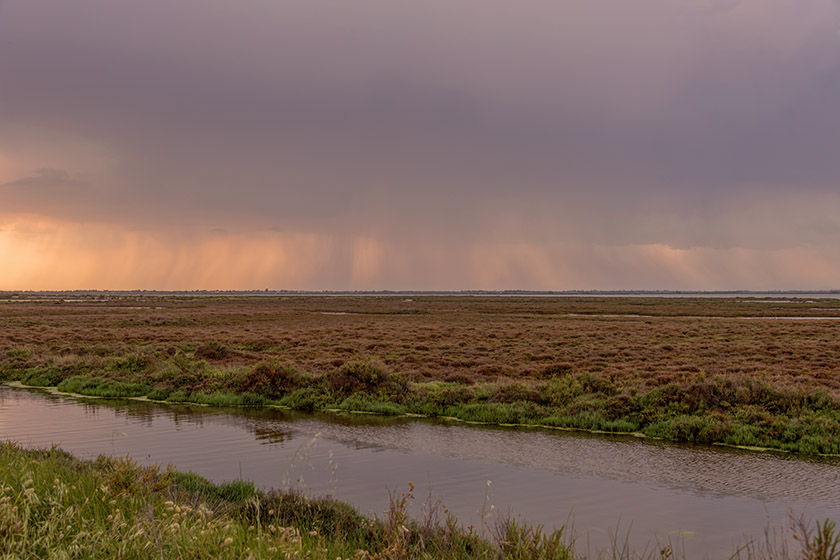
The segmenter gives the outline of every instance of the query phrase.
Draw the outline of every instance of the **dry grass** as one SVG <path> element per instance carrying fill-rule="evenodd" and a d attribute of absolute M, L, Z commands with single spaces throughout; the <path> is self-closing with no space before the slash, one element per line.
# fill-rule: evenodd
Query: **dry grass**
<path fill-rule="evenodd" d="M 491 423 L 516 423 L 617 432 L 634 432 L 679 441 L 770 447 L 802 453 L 840 453 L 840 321 L 840 300 L 671 298 L 513 297 L 339 297 L 329 296 L 225 297 L 127 296 L 102 297 L 0 298 L 0 377 L 89 395 L 116 396 L 146 395 L 155 400 L 188 401 L 220 406 L 262 406 L 271 402 L 301 410 L 336 408 L 390 414 L 417 413 Z M 826 320 L 779 319 L 817 316 Z"/>
<path fill-rule="evenodd" d="M 180 351 L 222 367 L 252 366 L 274 359 L 316 376 L 334 371 L 344 363 L 361 357 L 377 359 L 394 374 L 403 374 L 413 381 L 439 380 L 466 383 L 517 380 L 527 383 L 562 375 L 590 373 L 622 387 L 654 387 L 673 382 L 692 383 L 717 375 L 753 378 L 779 385 L 823 389 L 840 396 L 840 322 L 783 320 L 757 317 L 790 316 L 840 316 L 840 300 L 758 303 L 745 300 L 642 298 L 570 298 L 440 297 L 411 298 L 395 297 L 275 297 L 245 298 L 125 297 L 101 301 L 0 303 L 0 367 L 68 366 L 82 361 L 94 370 L 115 357 L 173 355 Z M 138 364 L 125 363 L 123 369 L 129 371 Z"/>

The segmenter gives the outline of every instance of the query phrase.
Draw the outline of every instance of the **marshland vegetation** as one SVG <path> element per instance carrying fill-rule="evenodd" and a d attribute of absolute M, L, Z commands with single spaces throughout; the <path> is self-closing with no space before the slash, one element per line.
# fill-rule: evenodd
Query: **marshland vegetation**
<path fill-rule="evenodd" d="M 188 402 L 216 406 L 283 406 L 298 410 L 348 410 L 390 415 L 415 414 L 497 424 L 521 424 L 637 434 L 679 441 L 765 447 L 807 454 L 840 454 L 840 321 L 840 299 L 807 299 L 583 297 L 346 297 L 324 296 L 254 297 L 202 297 L 139 295 L 39 298 L 7 294 L 0 299 L 0 375 L 5 380 L 93 396 L 140 397 L 176 403 Z M 779 319 L 821 317 L 827 320 Z"/>
<path fill-rule="evenodd" d="M 327 497 L 311 499 L 293 491 L 261 490 L 243 479 L 217 485 L 197 475 L 153 466 L 142 466 L 126 456 L 119 458 L 100 456 L 95 461 L 82 461 L 57 448 L 27 450 L 11 442 L 0 443 L 0 555 L 11 558 L 230 558 L 393 559 L 575 559 L 594 558 L 670 560 L 681 556 L 678 542 L 635 551 L 618 538 L 609 549 L 593 552 L 563 527 L 550 531 L 506 517 L 488 518 L 485 527 L 463 527 L 451 513 L 433 507 L 419 520 L 409 518 L 406 507 L 414 498 L 411 482 L 406 491 L 393 493 L 383 516 L 362 516 L 350 506 Z M 790 540 L 770 532 L 735 549 L 730 558 L 828 560 L 840 559 L 840 537 L 832 520 L 813 522 L 790 518 Z"/>
<path fill-rule="evenodd" d="M 291 491 L 261 491 L 246 480 L 215 484 L 195 474 L 138 465 L 133 459 L 100 456 L 94 461 L 81 461 L 58 449 L 26 450 L 11 442 L 0 443 L 0 553 L 8 558 L 329 558 L 379 559 L 394 558 L 570 558 L 576 557 L 561 530 L 550 533 L 509 520 L 497 522 L 495 539 L 482 538 L 474 529 L 463 529 L 452 516 L 429 516 L 421 522 L 410 520 L 405 508 L 413 497 L 411 490 L 392 496 L 391 505 L 383 518 L 362 516 L 348 505 L 328 498 L 312 499 Z"/>

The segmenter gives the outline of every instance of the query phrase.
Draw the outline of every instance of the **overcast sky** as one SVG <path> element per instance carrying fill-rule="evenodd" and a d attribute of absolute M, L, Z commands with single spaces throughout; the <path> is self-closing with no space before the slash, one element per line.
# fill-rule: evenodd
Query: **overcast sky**
<path fill-rule="evenodd" d="M 445 0 L 146 0 L 137 3 L 106 0 L 0 0 L 0 289 L 702 289 L 840 289 L 840 0 Z"/>

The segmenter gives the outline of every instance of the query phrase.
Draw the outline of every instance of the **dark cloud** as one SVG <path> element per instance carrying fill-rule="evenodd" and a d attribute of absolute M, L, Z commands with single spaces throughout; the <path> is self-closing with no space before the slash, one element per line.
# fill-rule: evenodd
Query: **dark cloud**
<path fill-rule="evenodd" d="M 1 186 L 7 189 L 53 191 L 68 191 L 77 192 L 87 187 L 86 183 L 73 179 L 67 171 L 58 169 L 43 168 L 36 171 L 33 176 L 25 177 L 12 181 L 6 183 Z"/>
<path fill-rule="evenodd" d="M 75 178 L 66 170 L 43 168 L 36 171 L 33 175 L 19 178 L 0 185 L 0 194 L 3 200 L 2 211 L 41 214 L 83 219 L 90 214 L 88 206 L 95 203 L 93 190 L 88 182 Z"/>
<path fill-rule="evenodd" d="M 0 124 L 73 134 L 104 147 L 101 165 L 85 191 L 70 177 L 27 177 L 3 186 L 4 192 L 33 183 L 13 204 L 65 216 L 75 212 L 152 228 L 174 224 L 239 231 L 247 227 L 265 231 L 283 222 L 284 230 L 386 236 L 392 239 L 458 239 L 466 243 L 489 239 L 550 244 L 565 240 L 612 245 L 658 243 L 674 247 L 783 247 L 836 242 L 838 229 L 823 210 L 840 177 L 840 111 L 840 35 L 835 1 L 757 0 L 524 1 L 478 0 L 397 4 L 383 0 L 337 3 L 316 0 L 238 4 L 216 1 L 118 3 L 96 0 L 60 3 L 33 0 L 5 5 L 0 20 L 0 74 Z M 805 199 L 797 216 L 785 214 L 783 205 L 793 191 Z M 16 141 L 0 129 L 0 150 Z M 50 189 L 63 192 L 51 202 L 39 199 Z"/>

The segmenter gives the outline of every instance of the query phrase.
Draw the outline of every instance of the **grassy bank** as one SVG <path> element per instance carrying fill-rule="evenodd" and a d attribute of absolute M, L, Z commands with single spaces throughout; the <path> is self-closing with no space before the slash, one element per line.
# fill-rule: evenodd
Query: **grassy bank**
<path fill-rule="evenodd" d="M 261 491 L 245 481 L 216 485 L 194 474 L 137 465 L 132 459 L 100 457 L 94 462 L 81 461 L 60 450 L 26 450 L 11 442 L 0 443 L 0 555 L 11 558 L 284 558 L 341 559 L 582 559 L 588 556 L 575 549 L 573 538 L 562 530 L 551 532 L 508 519 L 494 519 L 482 534 L 471 528 L 465 529 L 445 511 L 434 510 L 421 520 L 410 519 L 405 511 L 412 498 L 411 490 L 391 497 L 389 510 L 380 518 L 363 517 L 348 505 L 327 498 L 311 499 L 292 492 Z M 791 551 L 774 542 L 754 543 L 736 551 L 732 557 L 829 560 L 840 559 L 840 539 L 831 521 L 815 524 L 793 524 L 800 550 Z M 592 557 L 670 559 L 679 557 L 670 546 L 651 551 L 633 551 L 619 542 L 612 550 L 599 552 Z"/>
<path fill-rule="evenodd" d="M 390 510 L 381 518 L 363 517 L 348 505 L 326 498 L 308 499 L 294 493 L 276 491 L 262 492 L 246 481 L 217 485 L 193 474 L 142 467 L 130 460 L 101 457 L 93 462 L 80 461 L 57 449 L 27 451 L 11 443 L 0 444 L 0 553 L 3 557 L 24 558 L 322 558 L 384 559 L 389 558 L 576 558 L 560 531 L 551 534 L 510 521 L 497 524 L 497 539 L 480 538 L 473 530 L 463 530 L 452 517 L 439 520 L 431 517 L 421 522 L 408 519 L 405 508 L 412 497 L 409 492 L 392 498 Z"/>
<path fill-rule="evenodd" d="M 773 316 L 840 316 L 840 301 L 663 299 L 647 298 L 265 298 L 255 299 L 134 297 L 67 302 L 0 304 L 0 379 L 86 395 L 118 397 L 144 396 L 154 400 L 224 406 L 283 406 L 298 410 L 347 410 L 389 415 L 415 414 L 497 424 L 520 424 L 638 434 L 676 441 L 771 448 L 805 454 L 840 454 L 840 321 L 780 321 Z"/>
<path fill-rule="evenodd" d="M 34 368 L 19 378 L 25 386 L 55 386 L 60 391 L 82 395 L 108 397 L 146 397 L 155 401 L 235 407 L 279 406 L 302 411 L 343 410 L 389 415 L 413 414 L 500 425 L 514 424 L 615 433 L 633 433 L 667 440 L 705 444 L 718 443 L 740 446 L 770 448 L 805 454 L 840 454 L 840 402 L 827 392 L 778 387 L 758 381 L 719 376 L 691 384 L 672 383 L 648 390 L 618 388 L 587 374 L 559 376 L 535 383 L 511 382 L 504 383 L 410 382 L 389 372 L 380 362 L 368 360 L 346 362 L 332 373 L 318 377 L 301 374 L 285 364 L 261 364 L 252 370 L 244 368 L 219 377 L 211 369 L 194 376 L 160 376 L 160 372 L 140 371 L 129 375 L 106 371 L 98 374 L 74 375 L 62 379 L 60 373 Z"/>

